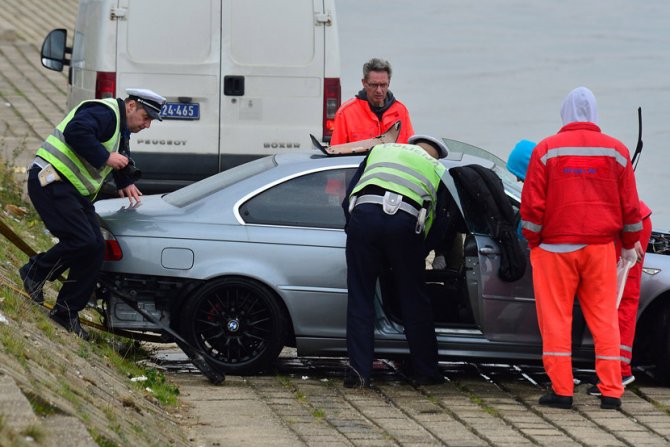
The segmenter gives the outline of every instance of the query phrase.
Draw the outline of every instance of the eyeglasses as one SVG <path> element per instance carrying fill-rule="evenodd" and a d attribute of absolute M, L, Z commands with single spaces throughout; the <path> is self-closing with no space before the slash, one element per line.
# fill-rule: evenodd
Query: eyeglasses
<path fill-rule="evenodd" d="M 389 85 L 389 83 L 370 83 L 366 82 L 366 85 L 372 89 L 375 90 L 379 88 L 383 90 L 388 89 Z"/>

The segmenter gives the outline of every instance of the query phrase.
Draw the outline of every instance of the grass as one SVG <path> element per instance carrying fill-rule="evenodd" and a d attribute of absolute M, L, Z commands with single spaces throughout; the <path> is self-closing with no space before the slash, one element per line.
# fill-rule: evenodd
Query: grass
<path fill-rule="evenodd" d="M 90 428 L 89 433 L 93 439 L 99 447 L 119 447 L 119 444 L 116 443 L 103 435 L 96 430 L 91 430 Z"/>
<path fill-rule="evenodd" d="M 322 409 L 314 406 L 307 396 L 294 385 L 288 377 L 282 374 L 277 374 L 276 377 L 283 387 L 292 392 L 296 400 L 302 405 L 308 408 L 314 418 L 322 420 L 326 418 L 327 416 L 326 412 Z"/>
<path fill-rule="evenodd" d="M 179 390 L 177 386 L 167 381 L 163 373 L 155 369 L 149 369 L 144 371 L 148 381 L 143 384 L 152 391 L 153 396 L 163 404 L 173 406 L 177 404 L 179 394 Z"/>
<path fill-rule="evenodd" d="M 53 405 L 39 395 L 35 393 L 28 391 L 24 391 L 23 393 L 26 397 L 30 403 L 34 413 L 38 416 L 43 417 L 47 417 L 53 415 L 60 414 L 64 413 L 57 407 Z"/>
<path fill-rule="evenodd" d="M 316 408 L 318 409 L 313 410 L 312 414 L 315 418 L 322 419 L 326 417 L 326 414 L 324 410 L 320 409 Z"/>
<path fill-rule="evenodd" d="M 136 362 L 146 359 L 148 354 L 140 344 L 135 342 L 129 344 L 125 343 L 110 343 L 105 340 L 116 336 L 111 336 L 103 338 L 96 337 L 94 342 L 97 346 L 97 351 L 103 355 L 115 368 L 128 378 L 139 377 L 146 377 L 146 380 L 142 381 L 133 382 L 134 387 L 140 390 L 150 389 L 151 395 L 164 405 L 171 406 L 175 406 L 178 402 L 179 390 L 177 386 L 166 380 L 164 373 L 153 368 L 147 368 L 139 366 Z"/>
<path fill-rule="evenodd" d="M 0 345 L 6 353 L 14 357 L 24 369 L 28 370 L 29 366 L 27 356 L 27 346 L 24 338 L 15 336 L 16 334 L 11 326 L 7 325 L 0 325 Z"/>
<path fill-rule="evenodd" d="M 22 434 L 31 438 L 39 444 L 45 437 L 45 433 L 41 427 L 35 425 L 31 425 L 24 430 Z"/>
<path fill-rule="evenodd" d="M 24 370 L 27 383 L 23 390 L 37 416 L 46 417 L 61 413 L 57 399 L 53 405 L 50 398 L 42 398 L 38 390 L 45 388 L 65 401 L 69 401 L 97 444 L 104 447 L 126 445 L 140 433 L 143 439 L 150 433 L 142 428 L 141 422 L 129 420 L 122 416 L 126 405 L 122 400 L 109 402 L 109 410 L 98 406 L 107 417 L 107 426 L 99 426 L 99 419 L 88 414 L 84 409 L 95 403 L 92 396 L 80 389 L 69 379 L 72 375 L 72 364 L 83 361 L 109 365 L 128 380 L 128 387 L 137 389 L 161 405 L 172 407 L 178 405 L 179 389 L 167 380 L 162 372 L 152 368 L 138 366 L 138 361 L 147 359 L 148 354 L 139 343 L 92 329 L 92 341 L 86 342 L 64 332 L 48 319 L 45 311 L 30 303 L 23 294 L 17 269 L 27 261 L 27 255 L 0 234 L 0 250 L 3 254 L 0 264 L 0 311 L 9 320 L 9 324 L 0 324 L 0 359 L 4 356 Z M 53 245 L 52 237 L 46 232 L 39 216 L 23 198 L 23 188 L 15 182 L 12 164 L 0 161 L 0 219 L 37 251 L 44 251 Z M 29 436 L 39 445 L 44 436 L 37 427 L 30 427 L 19 434 L 0 419 L 0 445 L 23 445 L 19 438 Z M 44 376 L 33 372 L 34 367 L 53 372 L 59 378 L 53 382 L 40 382 Z M 59 283 L 45 285 L 46 302 L 52 302 Z M 50 351 L 52 344 L 40 343 L 41 339 L 55 341 L 59 346 L 57 355 Z M 8 204 L 11 209 L 28 210 L 25 214 L 7 213 Z M 130 377 L 147 376 L 144 382 L 130 382 Z"/>
<path fill-rule="evenodd" d="M 147 381 L 134 383 L 137 389 L 150 388 L 153 396 L 164 405 L 173 406 L 177 404 L 179 392 L 178 388 L 166 380 L 164 374 L 154 369 L 139 367 L 136 362 L 147 359 L 148 353 L 136 342 L 129 343 L 120 337 L 100 333 L 92 330 L 93 343 L 81 342 L 76 351 L 77 355 L 86 360 L 91 359 L 94 351 L 99 352 L 120 372 L 127 377 L 147 376 Z M 22 187 L 15 181 L 10 163 L 0 165 L 0 205 L 10 204 L 29 211 L 24 216 L 12 218 L 1 216 L 0 218 L 20 236 L 24 236 L 24 240 L 28 240 L 24 233 L 35 236 L 28 242 L 37 251 L 48 249 L 53 243 L 51 237 L 46 233 L 39 217 L 32 207 L 24 201 Z M 42 312 L 35 312 L 32 306 L 19 291 L 2 287 L 2 300 L 0 309 L 15 321 L 20 322 L 31 321 L 50 339 L 61 335 L 62 331 L 58 331 L 50 320 Z M 28 367 L 27 357 L 28 347 L 24 338 L 16 337 L 8 326 L 0 327 L 0 344 L 26 368 Z M 6 261 L 14 267 L 15 285 L 21 284 L 16 271 L 26 260 L 26 255 L 11 244 L 7 244 Z M 60 371 L 64 374 L 67 369 L 67 365 L 60 365 Z M 47 284 L 45 291 L 51 286 Z"/>
<path fill-rule="evenodd" d="M 73 389 L 69 382 L 62 376 L 59 380 L 59 395 L 72 403 L 76 409 L 80 407 L 82 403 L 81 398 L 77 393 L 75 389 Z"/>
<path fill-rule="evenodd" d="M 455 382 L 456 388 L 463 393 L 468 397 L 470 401 L 477 405 L 484 411 L 490 415 L 498 418 L 502 418 L 502 415 L 493 407 L 489 405 L 480 397 L 465 386 Z"/>

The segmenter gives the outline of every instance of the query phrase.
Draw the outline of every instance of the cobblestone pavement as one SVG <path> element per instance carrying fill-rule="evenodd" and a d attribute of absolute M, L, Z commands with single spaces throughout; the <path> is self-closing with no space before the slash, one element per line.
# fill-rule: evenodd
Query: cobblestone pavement
<path fill-rule="evenodd" d="M 368 390 L 353 390 L 342 387 L 343 359 L 295 358 L 294 350 L 286 349 L 281 357 L 275 374 L 250 377 L 229 376 L 223 386 L 215 387 L 187 363 L 184 355 L 168 347 L 156 352 L 156 361 L 171 372 L 168 376 L 179 385 L 182 398 L 191 407 L 186 425 L 196 446 L 217 446 L 224 442 L 234 445 L 381 446 L 445 445 L 458 446 L 510 446 L 531 445 L 554 446 L 661 446 L 670 444 L 670 389 L 660 386 L 642 370 L 635 370 L 638 380 L 626 390 L 621 411 L 600 410 L 599 399 L 586 393 L 593 371 L 577 370 L 576 377 L 582 381 L 576 385 L 573 411 L 539 407 L 537 400 L 545 391 L 547 379 L 540 366 L 453 362 L 442 362 L 442 369 L 447 381 L 444 385 L 421 387 L 410 386 L 390 361 L 376 361 L 373 387 Z"/>
<path fill-rule="evenodd" d="M 570 446 L 657 446 L 670 444 L 670 389 L 659 385 L 638 370 L 638 381 L 626 390 L 621 411 L 601 411 L 597 399 L 586 394 L 587 383 L 576 386 L 574 410 L 549 409 L 537 405 L 538 398 L 544 391 L 545 378 L 538 367 L 457 363 L 444 363 L 444 374 L 449 379 L 445 385 L 415 388 L 404 382 L 389 363 L 378 363 L 375 384 L 370 390 L 349 390 L 342 387 L 341 378 L 343 367 L 341 360 L 295 358 L 290 353 L 279 361 L 278 374 L 250 377 L 229 376 L 223 386 L 213 387 L 198 373 L 171 373 L 170 377 L 179 385 L 183 401 L 189 408 L 186 427 L 191 433 L 193 446 L 239 445 L 380 446 L 392 445 L 517 446 L 525 445 Z M 20 169 L 31 159 L 37 146 L 65 114 L 66 74 L 46 70 L 40 66 L 39 49 L 46 32 L 57 27 L 67 27 L 71 39 L 76 13 L 77 0 L 49 0 L 48 4 L 37 0 L 4 0 L 0 9 L 0 156 Z"/>

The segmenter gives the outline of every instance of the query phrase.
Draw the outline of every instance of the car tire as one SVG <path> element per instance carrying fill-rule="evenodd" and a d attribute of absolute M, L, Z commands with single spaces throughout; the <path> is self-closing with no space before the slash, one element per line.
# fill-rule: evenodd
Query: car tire
<path fill-rule="evenodd" d="M 180 331 L 187 340 L 203 352 L 207 361 L 214 367 L 227 374 L 244 375 L 256 374 L 267 370 L 276 360 L 284 345 L 287 328 L 285 313 L 274 295 L 263 284 L 244 278 L 220 278 L 209 282 L 194 292 L 188 299 L 183 309 L 180 319 Z"/>

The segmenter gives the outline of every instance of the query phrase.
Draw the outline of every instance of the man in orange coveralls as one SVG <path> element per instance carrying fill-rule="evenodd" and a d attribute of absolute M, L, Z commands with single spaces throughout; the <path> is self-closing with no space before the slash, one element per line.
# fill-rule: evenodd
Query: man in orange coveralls
<path fill-rule="evenodd" d="M 533 151 L 523 189 L 521 205 L 522 230 L 530 248 L 538 321 L 543 341 L 543 364 L 551 382 L 551 390 L 540 398 L 539 404 L 559 408 L 572 408 L 574 388 L 571 351 L 572 308 L 577 295 L 595 344 L 596 367 L 601 395 L 601 409 L 616 409 L 620 407 L 623 388 L 621 381 L 620 342 L 616 303 L 616 257 L 614 241 L 620 237 L 622 245 L 621 255 L 624 260 L 638 261 L 634 247 L 642 229 L 639 200 L 628 150 L 623 143 L 601 132 L 597 124 L 598 118 L 595 98 L 589 89 L 580 86 L 569 93 L 562 106 L 561 113 L 564 125 L 557 134 L 541 141 Z"/>
<path fill-rule="evenodd" d="M 333 133 L 330 144 L 334 145 L 364 140 L 380 135 L 390 128 L 397 121 L 401 120 L 401 127 L 396 143 L 405 144 L 414 133 L 407 108 L 397 100 L 389 89 L 392 71 L 390 63 L 382 59 L 374 58 L 364 64 L 363 69 L 362 90 L 353 98 L 345 102 L 336 113 Z"/>
<path fill-rule="evenodd" d="M 640 297 L 641 277 L 645 254 L 652 230 L 651 211 L 644 202 L 640 200 L 640 206 L 643 228 L 639 240 L 635 246 L 638 256 L 638 262 L 631 267 L 627 277 L 618 311 L 618 319 L 620 335 L 620 348 L 622 383 L 624 387 L 635 381 L 635 377 L 632 373 L 631 363 L 632 359 L 635 330 Z M 589 388 L 588 395 L 600 396 L 601 392 L 597 384 Z M 617 240 L 616 248 L 620 250 L 620 242 Z"/>

